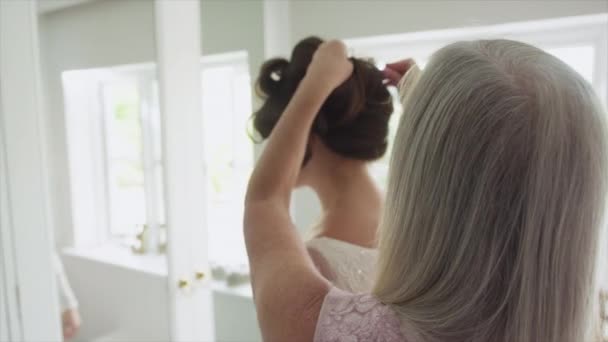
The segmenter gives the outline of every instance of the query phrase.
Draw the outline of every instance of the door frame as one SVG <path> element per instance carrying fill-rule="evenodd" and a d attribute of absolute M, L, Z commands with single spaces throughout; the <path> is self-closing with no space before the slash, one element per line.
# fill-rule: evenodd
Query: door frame
<path fill-rule="evenodd" d="M 204 166 L 203 125 L 201 95 L 201 12 L 199 0 L 164 1 L 155 0 L 157 62 L 158 66 L 159 96 L 161 118 L 164 173 L 165 204 L 168 240 L 168 281 L 171 321 L 171 337 L 173 341 L 211 341 L 215 339 L 212 294 L 208 258 L 206 212 L 206 171 Z"/>

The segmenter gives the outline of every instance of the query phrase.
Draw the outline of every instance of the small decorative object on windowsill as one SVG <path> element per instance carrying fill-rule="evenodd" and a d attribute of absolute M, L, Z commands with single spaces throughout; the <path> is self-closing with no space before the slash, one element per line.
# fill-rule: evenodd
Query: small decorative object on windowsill
<path fill-rule="evenodd" d="M 132 252 L 136 254 L 148 254 L 150 251 L 146 248 L 149 244 L 150 235 L 150 231 L 149 226 L 145 224 L 141 226 L 141 231 L 136 236 L 136 241 L 131 247 Z M 163 255 L 166 251 L 167 243 L 167 225 L 160 225 L 158 232 L 158 253 Z"/>
<path fill-rule="evenodd" d="M 228 273 L 226 280 L 227 286 L 239 286 L 245 284 L 250 283 L 250 276 L 248 267 L 244 265 L 239 265 L 236 269 Z"/>
<path fill-rule="evenodd" d="M 212 277 L 215 280 L 225 280 L 227 275 L 226 268 L 213 262 L 211 262 L 210 265 L 211 269 Z"/>
<path fill-rule="evenodd" d="M 216 280 L 225 281 L 228 286 L 232 287 L 236 287 L 244 284 L 248 284 L 250 280 L 249 268 L 245 265 L 241 265 L 232 267 L 228 267 L 221 265 L 211 263 L 211 270 L 213 279 Z"/>

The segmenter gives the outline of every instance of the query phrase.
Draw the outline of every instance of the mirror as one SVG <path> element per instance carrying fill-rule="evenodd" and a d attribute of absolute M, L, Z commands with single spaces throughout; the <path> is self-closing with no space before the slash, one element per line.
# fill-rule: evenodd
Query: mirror
<path fill-rule="evenodd" d="M 167 287 L 167 242 L 159 100 L 156 66 L 155 5 L 154 1 L 81 1 L 71 2 L 39 1 L 40 51 L 46 107 L 50 167 L 53 222 L 57 252 L 65 270 L 66 279 L 60 278 L 64 330 L 68 328 L 78 320 L 72 313 L 78 312 L 83 321 L 74 339 L 86 341 L 170 339 L 170 305 Z"/>
<path fill-rule="evenodd" d="M 39 23 L 43 84 L 48 113 L 49 149 L 52 179 L 52 210 L 58 256 L 66 276 L 62 286 L 73 289 L 74 300 L 68 291 L 64 305 L 74 306 L 77 301 L 82 323 L 74 339 L 83 341 L 136 340 L 168 340 L 182 335 L 175 332 L 189 324 L 200 325 L 190 317 L 210 303 L 197 301 L 197 292 L 212 292 L 215 317 L 213 329 L 218 340 L 260 340 L 249 281 L 247 261 L 241 226 L 244 190 L 254 161 L 254 146 L 248 135 L 247 127 L 252 110 L 252 67 L 258 68 L 263 59 L 263 1 L 200 1 L 203 54 L 198 56 L 202 92 L 197 96 L 202 103 L 201 126 L 196 128 L 206 150 L 201 158 L 206 204 L 201 213 L 209 230 L 208 245 L 197 246 L 209 259 L 210 268 L 193 263 L 188 228 L 168 225 L 168 196 L 178 185 L 165 173 L 180 156 L 165 140 L 167 117 L 163 110 L 173 99 L 165 99 L 159 77 L 157 51 L 163 48 L 157 36 L 159 20 L 170 26 L 166 18 L 160 19 L 153 1 L 126 0 L 114 1 L 39 2 Z M 240 313 L 241 329 L 233 329 L 231 323 L 236 312 Z M 237 16 L 241 26 L 228 25 Z M 185 39 L 169 35 L 167 41 Z M 172 254 L 166 251 L 173 242 Z M 163 154 L 175 153 L 171 159 Z"/>

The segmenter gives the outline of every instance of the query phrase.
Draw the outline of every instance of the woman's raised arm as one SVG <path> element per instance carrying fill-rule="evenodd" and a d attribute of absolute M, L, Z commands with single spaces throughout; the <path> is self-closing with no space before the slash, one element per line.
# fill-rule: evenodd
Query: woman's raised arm
<path fill-rule="evenodd" d="M 311 128 L 316 115 L 329 94 L 351 75 L 353 67 L 347 57 L 346 47 L 340 41 L 328 41 L 320 46 L 316 52 L 306 74 L 270 136 L 250 179 L 245 204 L 244 232 L 250 262 L 253 291 L 261 330 L 265 341 L 311 341 L 322 302 L 331 285 L 316 270 L 290 218 L 289 211 L 291 193 L 300 170 Z"/>

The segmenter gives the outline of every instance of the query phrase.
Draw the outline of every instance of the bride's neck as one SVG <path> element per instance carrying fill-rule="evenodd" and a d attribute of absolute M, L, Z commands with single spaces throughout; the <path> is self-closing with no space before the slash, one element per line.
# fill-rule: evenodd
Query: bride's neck
<path fill-rule="evenodd" d="M 313 187 L 320 200 L 323 212 L 318 235 L 334 238 L 366 247 L 375 247 L 375 237 L 380 218 L 383 201 L 383 196 L 371 176 L 365 164 L 361 163 L 354 166 L 326 173 L 326 176 L 318 180 Z"/>

